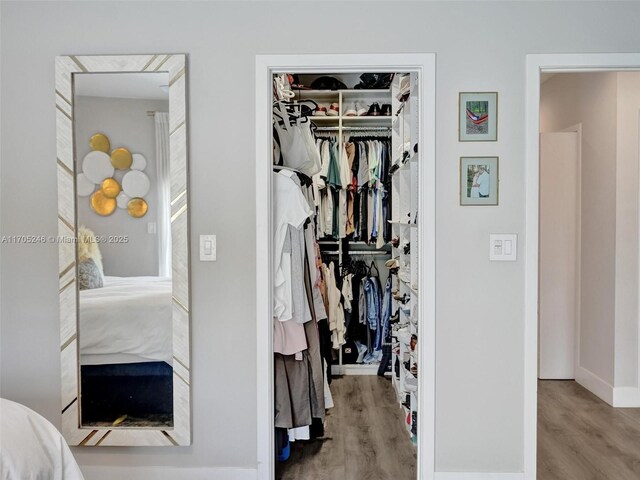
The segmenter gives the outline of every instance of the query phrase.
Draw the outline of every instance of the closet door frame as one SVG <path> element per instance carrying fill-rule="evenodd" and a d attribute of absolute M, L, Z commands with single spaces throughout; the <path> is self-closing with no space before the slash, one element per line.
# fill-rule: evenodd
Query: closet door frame
<path fill-rule="evenodd" d="M 418 272 L 420 329 L 421 333 L 419 355 L 420 375 L 419 382 L 417 480 L 433 480 L 435 469 L 435 332 L 435 266 L 435 73 L 436 55 L 432 53 L 416 54 L 256 55 L 256 315 L 257 337 L 257 480 L 273 480 L 275 476 L 273 357 L 272 321 L 272 266 L 273 258 L 271 209 L 273 201 L 271 183 L 272 161 L 272 75 L 282 73 L 298 73 L 413 72 L 418 74 L 419 96 L 419 145 L 420 153 L 419 176 L 419 216 L 418 232 L 420 243 Z"/>

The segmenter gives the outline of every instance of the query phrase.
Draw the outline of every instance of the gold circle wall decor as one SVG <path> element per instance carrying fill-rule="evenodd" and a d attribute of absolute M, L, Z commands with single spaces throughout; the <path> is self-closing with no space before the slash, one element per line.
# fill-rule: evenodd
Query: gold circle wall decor
<path fill-rule="evenodd" d="M 133 161 L 132 155 L 127 148 L 120 147 L 115 149 L 111 152 L 111 163 L 116 169 L 121 170 L 125 170 L 130 168 Z"/>
<path fill-rule="evenodd" d="M 146 201 L 142 198 L 137 197 L 130 200 L 127 205 L 127 209 L 130 216 L 134 218 L 141 218 L 146 214 L 148 209 L 148 205 Z"/>
<path fill-rule="evenodd" d="M 113 178 L 106 178 L 101 185 L 101 190 L 105 197 L 110 198 L 116 198 L 121 191 L 121 187 L 117 180 Z"/>
<path fill-rule="evenodd" d="M 104 216 L 108 216 L 112 214 L 115 210 L 117 204 L 115 198 L 109 198 L 105 196 L 102 190 L 98 190 L 92 194 L 91 199 L 91 208 L 99 215 Z"/>
<path fill-rule="evenodd" d="M 101 151 L 107 153 L 110 151 L 110 143 L 109 138 L 105 135 L 101 133 L 95 133 L 91 138 L 89 144 L 91 150 L 97 151 Z"/>

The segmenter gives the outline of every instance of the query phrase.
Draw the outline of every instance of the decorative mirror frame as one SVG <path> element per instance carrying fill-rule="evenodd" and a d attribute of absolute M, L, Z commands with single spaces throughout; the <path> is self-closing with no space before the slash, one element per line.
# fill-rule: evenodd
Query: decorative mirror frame
<path fill-rule="evenodd" d="M 56 56 L 56 105 L 59 259 L 59 292 L 62 409 L 62 432 L 69 445 L 90 446 L 182 446 L 191 444 L 189 296 L 189 239 L 187 174 L 186 55 L 160 54 L 156 55 L 91 56 Z M 74 241 L 60 241 L 76 238 L 76 160 L 74 140 L 74 75 L 90 73 L 114 73 L 169 72 L 169 96 L 172 260 L 173 362 L 173 388 L 174 428 L 81 427 L 79 397 L 78 294 L 76 286 L 77 255 Z"/>

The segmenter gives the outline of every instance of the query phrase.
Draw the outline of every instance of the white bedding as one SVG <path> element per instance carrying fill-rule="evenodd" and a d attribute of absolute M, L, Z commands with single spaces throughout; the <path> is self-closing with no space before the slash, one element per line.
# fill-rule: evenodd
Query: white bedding
<path fill-rule="evenodd" d="M 172 286 L 170 278 L 160 277 L 118 277 L 104 276 L 104 287 L 80 291 L 80 309 L 79 331 L 81 364 L 96 364 L 95 359 L 103 358 L 104 363 L 128 363 L 125 358 L 141 357 L 147 361 L 164 361 L 172 365 Z M 119 360 L 111 362 L 108 357 Z"/>
<path fill-rule="evenodd" d="M 53 425 L 34 411 L 22 405 L 9 400 L 0 398 L 0 464 L 2 468 L 2 480 L 83 480 L 83 476 L 65 440 Z"/>

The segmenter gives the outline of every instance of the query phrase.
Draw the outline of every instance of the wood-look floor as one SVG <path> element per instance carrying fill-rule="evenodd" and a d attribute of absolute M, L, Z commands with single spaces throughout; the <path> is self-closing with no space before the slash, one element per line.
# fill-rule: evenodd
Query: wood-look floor
<path fill-rule="evenodd" d="M 404 426 L 402 410 L 397 402 L 390 379 L 373 376 L 342 376 L 334 379 L 331 386 L 335 407 L 329 410 L 325 424 L 325 438 L 308 442 L 294 442 L 291 446 L 291 456 L 289 460 L 276 466 L 276 480 L 416 480 L 416 451 Z"/>
<path fill-rule="evenodd" d="M 640 480 L 640 408 L 613 408 L 573 381 L 538 381 L 538 480 Z"/>

